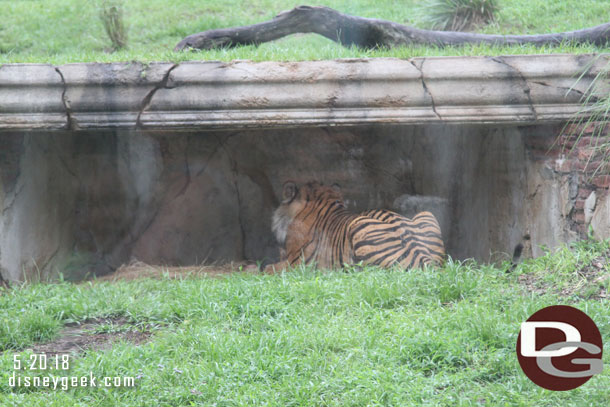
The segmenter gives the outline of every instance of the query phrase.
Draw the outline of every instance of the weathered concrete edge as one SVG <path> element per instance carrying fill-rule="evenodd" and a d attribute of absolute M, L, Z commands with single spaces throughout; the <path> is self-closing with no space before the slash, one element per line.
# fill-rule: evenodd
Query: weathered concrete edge
<path fill-rule="evenodd" d="M 403 59 L 367 59 L 291 62 L 262 62 L 236 61 L 229 63 L 214 62 L 156 63 L 69 64 L 60 66 L 37 64 L 12 64 L 0 66 L 0 131 L 26 130 L 151 129 L 221 129 L 359 125 L 376 123 L 411 124 L 442 123 L 521 124 L 566 121 L 582 111 L 582 103 L 595 77 L 610 61 L 610 54 L 598 55 L 536 55 L 493 57 L 439 57 Z M 607 78 L 597 83 L 602 92 L 610 92 L 610 84 Z"/>

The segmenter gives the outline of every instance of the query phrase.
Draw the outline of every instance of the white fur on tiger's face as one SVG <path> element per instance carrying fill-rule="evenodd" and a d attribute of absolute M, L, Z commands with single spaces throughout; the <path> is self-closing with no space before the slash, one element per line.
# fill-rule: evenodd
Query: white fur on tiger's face
<path fill-rule="evenodd" d="M 440 228 L 436 219 L 430 212 L 421 212 L 411 219 L 387 210 L 372 210 L 357 214 L 349 212 L 346 208 L 339 188 L 326 186 L 316 182 L 312 182 L 299 186 L 292 182 L 286 182 L 283 188 L 282 202 L 273 214 L 272 221 L 272 229 L 280 245 L 282 262 L 265 267 L 265 271 L 269 272 L 295 265 L 301 262 L 310 263 L 315 262 L 319 268 L 337 268 L 347 265 L 361 263 L 387 267 L 399 264 L 404 268 L 418 267 L 424 264 L 443 262 L 445 254 Z"/>
<path fill-rule="evenodd" d="M 281 206 L 273 213 L 272 220 L 272 230 L 275 236 L 277 241 L 282 248 L 285 244 L 287 231 L 289 226 L 293 219 L 287 206 Z"/>

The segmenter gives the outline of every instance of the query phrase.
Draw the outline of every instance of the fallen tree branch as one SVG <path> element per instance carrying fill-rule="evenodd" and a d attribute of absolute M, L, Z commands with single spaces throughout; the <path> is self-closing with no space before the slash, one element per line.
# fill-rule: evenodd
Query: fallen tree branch
<path fill-rule="evenodd" d="M 345 46 L 356 46 L 367 49 L 382 47 L 392 48 L 396 46 L 418 44 L 444 46 L 485 43 L 499 45 L 522 44 L 559 44 L 563 42 L 576 43 L 590 43 L 601 45 L 610 42 L 610 22 L 594 27 L 570 32 L 536 35 L 493 35 L 457 32 L 437 31 L 419 29 L 384 20 L 351 16 L 326 7 L 299 6 L 289 11 L 281 13 L 272 20 L 248 26 L 210 30 L 188 36 L 175 46 L 175 50 L 226 48 L 242 45 L 256 45 L 296 33 L 316 33 Z"/>

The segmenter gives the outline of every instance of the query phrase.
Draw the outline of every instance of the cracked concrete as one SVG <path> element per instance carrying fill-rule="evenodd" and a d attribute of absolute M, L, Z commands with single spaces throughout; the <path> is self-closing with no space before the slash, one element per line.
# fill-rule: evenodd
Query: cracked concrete
<path fill-rule="evenodd" d="M 187 139 L 187 145 L 184 151 L 184 162 L 185 182 L 183 187 L 178 192 L 174 197 L 174 199 L 184 194 L 186 190 L 189 186 L 191 182 L 191 172 L 188 159 L 188 137 Z"/>
<path fill-rule="evenodd" d="M 167 88 L 167 84 L 169 80 L 170 75 L 173 70 L 179 66 L 179 64 L 173 64 L 167 71 L 164 75 L 161 81 L 148 93 L 146 95 L 142 101 L 140 109 L 136 119 L 135 128 L 142 128 L 141 117 L 143 113 L 150 105 L 155 94 L 158 90 L 163 88 Z"/>
<path fill-rule="evenodd" d="M 242 216 L 242 212 L 241 208 L 243 203 L 239 188 L 238 179 L 239 178 L 238 165 L 237 161 L 235 160 L 230 151 L 228 151 L 223 143 L 219 144 L 225 152 L 227 156 L 229 161 L 232 174 L 232 179 L 238 211 L 237 212 L 237 223 L 239 226 L 240 238 L 240 243 L 237 244 L 240 249 L 240 257 L 244 258 L 246 250 L 245 246 L 246 244 L 246 234 L 244 225 L 244 221 Z"/>
<path fill-rule="evenodd" d="M 66 116 L 66 129 L 71 130 L 76 130 L 77 128 L 72 118 L 72 114 L 69 100 L 67 97 L 67 85 L 64 76 L 58 66 L 54 68 L 60 77 L 63 89 L 62 92 L 62 102 L 65 110 Z"/>
<path fill-rule="evenodd" d="M 425 58 L 317 61 L 306 61 L 295 63 L 242 61 L 226 64 L 215 62 L 157 63 L 144 66 L 138 63 L 43 65 L 4 65 L 0 73 L 0 130 L 57 129 L 95 130 L 120 128 L 173 129 L 229 129 L 343 125 L 365 125 L 382 122 L 399 124 L 454 123 L 534 123 L 568 120 L 580 110 L 583 95 L 589 96 L 589 87 L 610 57 L 555 55 L 530 55 L 503 57 L 429 57 Z M 601 92 L 610 91 L 609 80 L 597 80 Z M 518 95 L 511 88 L 521 88 L 523 95 Z M 506 68 L 500 72 L 495 64 Z M 525 108 L 532 114 L 524 115 Z"/>
<path fill-rule="evenodd" d="M 501 57 L 492 57 L 491 60 L 497 63 L 504 65 L 517 74 L 521 81 L 523 91 L 527 97 L 528 105 L 532 113 L 532 118 L 534 122 L 538 122 L 538 115 L 534 103 L 532 99 L 531 90 L 528 81 L 521 71 L 515 67 L 508 63 Z"/>
<path fill-rule="evenodd" d="M 16 187 L 10 201 L 0 216 L 0 268 L 6 280 L 44 279 L 49 269 L 59 264 L 72 246 L 71 235 L 73 208 L 71 198 L 75 188 L 74 178 L 69 175 L 55 155 L 53 145 L 59 141 L 61 148 L 69 147 L 57 138 L 44 134 L 28 134 L 23 137 L 24 149 L 19 161 L 19 173 Z M 4 163 L 0 163 L 0 172 L 6 168 Z"/>
<path fill-rule="evenodd" d="M 533 80 L 530 82 L 543 86 L 548 87 L 565 90 L 567 95 L 571 92 L 572 92 L 576 93 L 582 97 L 588 96 L 585 93 L 573 87 L 569 87 L 559 86 L 547 83 L 543 81 Z M 591 99 L 594 103 L 595 102 L 599 99 L 593 95 L 591 95 Z"/>
<path fill-rule="evenodd" d="M 20 183 L 10 196 L 9 200 L 8 198 L 8 203 L 3 202 L 2 214 L 11 210 L 15 202 L 21 193 L 24 187 L 24 183 Z M 6 200 L 6 197 L 4 197 L 4 200 Z"/>
<path fill-rule="evenodd" d="M 425 57 L 417 60 L 421 61 L 419 65 L 412 59 L 407 60 L 419 71 L 422 85 L 424 92 L 428 95 L 430 99 L 431 107 L 434 113 L 439 120 L 443 120 L 436 108 L 436 104 L 435 103 L 434 98 L 427 85 L 424 75 L 423 66 L 425 62 Z"/>

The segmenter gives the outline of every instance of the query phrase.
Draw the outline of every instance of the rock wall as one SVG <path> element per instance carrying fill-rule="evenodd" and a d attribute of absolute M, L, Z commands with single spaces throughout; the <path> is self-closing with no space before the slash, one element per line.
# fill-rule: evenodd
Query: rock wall
<path fill-rule="evenodd" d="M 104 274 L 133 258 L 149 263 L 171 265 L 189 265 L 216 261 L 277 259 L 278 251 L 270 229 L 270 219 L 284 180 L 340 183 L 350 209 L 387 208 L 409 215 L 427 208 L 439 217 L 449 253 L 457 259 L 474 258 L 485 261 L 507 259 L 517 243 L 526 241 L 526 255 L 540 255 L 540 245 L 552 247 L 581 237 L 591 222 L 598 237 L 609 237 L 607 187 L 602 181 L 585 182 L 580 170 L 567 166 L 560 150 L 547 153 L 549 144 L 561 131 L 561 126 L 505 127 L 430 125 L 333 128 L 304 128 L 268 131 L 159 133 L 134 131 L 0 133 L 0 272 L 5 280 L 46 279 L 60 272 L 67 278 L 79 279 L 88 274 Z M 591 203 L 592 186 L 596 187 L 595 203 Z"/>
<path fill-rule="evenodd" d="M 529 159 L 533 166 L 540 168 L 539 173 L 558 182 L 561 185 L 558 203 L 558 211 L 562 221 L 563 235 L 557 231 L 557 236 L 564 240 L 573 240 L 577 238 L 584 238 L 590 235 L 599 239 L 606 239 L 610 237 L 610 219 L 608 189 L 610 185 L 610 166 L 608 152 L 610 137 L 610 125 L 606 123 L 595 123 L 586 125 L 570 125 L 553 132 L 542 132 L 536 137 L 526 137 L 525 141 L 529 154 Z M 541 187 L 547 184 L 541 181 Z M 559 133 L 559 137 L 552 136 Z"/>

